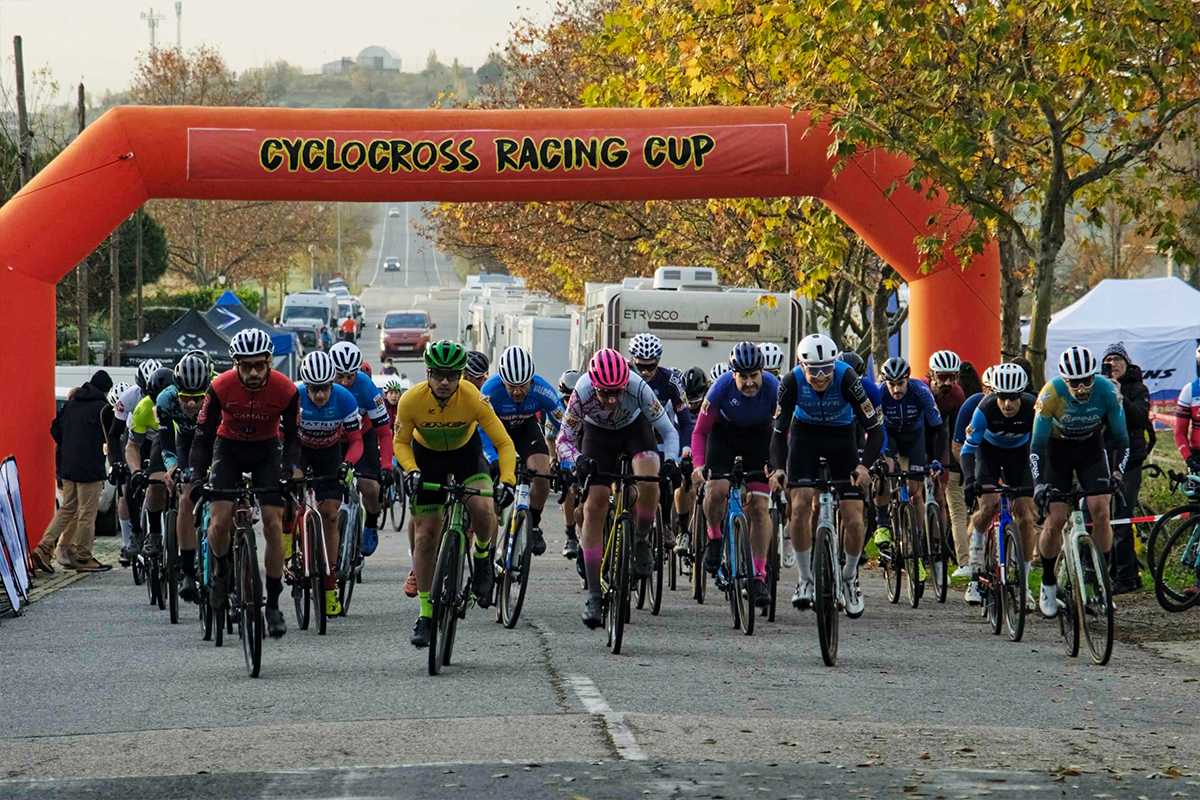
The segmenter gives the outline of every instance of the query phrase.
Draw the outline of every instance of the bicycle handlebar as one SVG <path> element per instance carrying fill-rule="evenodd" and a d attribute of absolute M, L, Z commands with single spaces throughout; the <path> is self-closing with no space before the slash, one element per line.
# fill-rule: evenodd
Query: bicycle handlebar
<path fill-rule="evenodd" d="M 1030 486 L 1024 487 L 1013 487 L 1005 485 L 984 484 L 977 487 L 976 492 L 979 495 L 984 495 L 999 494 L 1007 497 L 1012 498 L 1020 494 L 1027 494 L 1033 491 L 1034 487 Z"/>

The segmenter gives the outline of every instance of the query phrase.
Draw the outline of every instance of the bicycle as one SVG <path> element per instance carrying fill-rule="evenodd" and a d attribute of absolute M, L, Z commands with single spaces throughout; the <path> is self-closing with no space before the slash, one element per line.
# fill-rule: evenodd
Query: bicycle
<path fill-rule="evenodd" d="M 549 474 L 537 473 L 521 463 L 518 468 L 514 503 L 502 511 L 499 529 L 500 537 L 496 550 L 498 557 L 496 562 L 497 568 L 496 595 L 497 620 L 509 629 L 514 628 L 518 622 L 527 590 L 531 569 L 532 554 L 528 546 L 529 531 L 532 525 L 528 516 L 532 478 L 544 478 L 554 483 L 557 479 L 557 465 L 553 466 Z"/>
<path fill-rule="evenodd" d="M 931 496 L 930 474 L 923 466 L 892 471 L 876 471 L 880 478 L 898 483 L 892 489 L 887 510 L 895 534 L 889 552 L 880 552 L 880 561 L 887 586 L 889 603 L 898 604 L 900 594 L 901 572 L 906 576 L 906 595 L 912 608 L 917 608 L 922 597 L 926 578 L 921 575 L 923 565 L 928 558 L 927 549 L 928 527 L 921 535 L 916 528 L 915 498 L 909 493 L 908 480 L 925 481 L 925 498 L 926 520 L 931 515 L 937 515 L 940 530 L 940 512 L 935 498 Z M 942 576 L 938 583 L 943 583 L 949 578 L 943 562 Z M 940 602 L 944 602 L 946 590 L 940 592 Z"/>
<path fill-rule="evenodd" d="M 1050 487 L 1044 502 L 1064 502 L 1073 506 L 1066 529 L 1063 534 L 1064 542 L 1055 567 L 1059 624 L 1067 655 L 1076 658 L 1080 649 L 1081 630 L 1089 649 L 1093 663 L 1100 666 L 1108 663 L 1113 647 L 1114 613 L 1109 576 L 1103 554 L 1097 549 L 1086 527 L 1084 509 L 1087 497 L 1111 495 L 1113 487 L 1108 482 L 1103 488 L 1088 490 L 1074 489 L 1065 493 Z"/>
<path fill-rule="evenodd" d="M 1023 636 L 1027 598 L 1028 576 L 1025 572 L 1021 541 L 1010 507 L 1011 500 L 1029 493 L 1033 487 L 1016 487 L 984 485 L 978 488 L 978 495 L 999 494 L 1000 501 L 996 519 L 989 525 L 986 542 L 983 571 L 975 575 L 983 599 L 981 612 L 989 621 L 993 635 L 999 635 L 1003 623 L 1012 642 L 1020 642 Z"/>
<path fill-rule="evenodd" d="M 843 597 L 843 569 L 845 556 L 842 548 L 838 509 L 842 490 L 854 485 L 853 480 L 831 480 L 828 461 L 823 456 L 819 461 L 821 478 L 789 481 L 788 488 L 811 488 L 819 491 L 817 520 L 814 530 L 811 556 L 813 568 L 814 584 L 813 610 L 816 614 L 818 636 L 823 662 L 831 667 L 836 665 L 839 647 L 839 612 L 845 608 Z"/>
<path fill-rule="evenodd" d="M 706 484 L 702 481 L 697 487 L 691 518 L 690 550 L 687 555 L 688 565 L 692 578 L 693 598 L 699 604 L 703 605 L 706 591 L 707 572 L 704 568 L 704 561 L 707 544 L 707 523 L 704 511 L 704 500 L 706 492 Z"/>
<path fill-rule="evenodd" d="M 634 587 L 637 597 L 636 607 L 641 610 L 649 599 L 651 615 L 659 615 L 663 598 L 662 589 L 666 567 L 664 530 L 665 520 L 670 518 L 664 515 L 664 506 L 669 510 L 673 495 L 674 484 L 666 478 L 660 478 L 659 504 L 650 534 L 650 540 L 653 568 L 650 576 L 637 580 Z"/>
<path fill-rule="evenodd" d="M 772 529 L 771 542 L 767 560 L 767 579 L 769 598 L 769 605 L 764 613 L 769 622 L 774 622 L 776 617 L 778 588 L 782 567 L 782 552 L 785 540 L 790 536 L 788 529 L 789 516 L 784 492 L 772 492 L 769 513 Z"/>
<path fill-rule="evenodd" d="M 132 555 L 131 562 L 135 571 L 135 577 L 139 573 L 146 587 L 149 603 L 163 611 L 170 607 L 169 617 L 172 624 L 177 624 L 179 620 L 178 601 L 176 526 L 176 505 L 173 492 L 169 493 L 167 507 L 160 511 L 149 511 L 145 505 L 145 493 L 152 486 L 167 486 L 165 481 L 152 478 L 143 470 L 130 478 L 131 487 L 142 502 L 138 505 L 143 545 Z M 153 513 L 160 516 L 160 532 L 156 535 L 151 532 L 150 520 Z"/>
<path fill-rule="evenodd" d="M 746 477 L 742 456 L 736 456 L 730 472 L 722 474 L 709 473 L 708 480 L 728 480 L 730 484 L 725 518 L 723 524 L 723 544 L 722 561 L 715 577 L 715 584 L 718 589 L 724 591 L 730 606 L 734 629 L 741 629 L 746 636 L 753 635 L 756 612 L 752 598 L 754 574 L 749 522 L 743 510 L 742 493 L 746 483 Z"/>
<path fill-rule="evenodd" d="M 491 489 L 476 489 L 457 482 L 453 475 L 448 475 L 443 483 L 422 482 L 422 489 L 429 491 L 446 493 L 442 531 L 430 595 L 433 608 L 428 656 L 428 671 L 431 676 L 439 674 L 443 666 L 450 666 L 458 619 L 463 618 L 474 599 L 471 588 L 476 559 L 471 554 L 467 545 L 467 531 L 470 523 L 465 501 L 470 497 L 493 497 Z M 491 568 L 491 558 L 481 560 L 486 568 Z"/>
<path fill-rule="evenodd" d="M 288 513 L 297 515 L 290 527 L 285 519 L 285 534 L 293 537 L 292 557 L 285 563 L 283 582 L 290 586 L 298 626 L 302 631 L 309 628 L 315 615 L 317 635 L 325 635 L 327 631 L 327 614 L 324 599 L 326 577 L 329 573 L 329 555 L 325 538 L 323 521 L 315 495 L 316 485 L 342 482 L 340 477 L 315 478 L 310 467 L 302 479 L 291 479 L 286 482 L 289 489 L 298 490 L 301 495 L 296 499 L 299 513 L 293 512 L 294 505 L 289 502 Z"/>
<path fill-rule="evenodd" d="M 402 531 L 406 520 L 408 503 L 404 492 L 403 473 L 399 468 L 393 468 L 391 472 L 391 479 L 383 488 L 381 499 L 381 507 L 386 509 L 391 521 L 392 529 L 396 532 Z"/>
<path fill-rule="evenodd" d="M 347 616 L 356 583 L 361 583 L 364 558 L 361 553 L 361 542 L 365 512 L 357 487 L 356 475 L 352 470 L 348 470 L 340 478 L 343 488 L 343 502 L 338 514 L 338 527 L 340 534 L 340 544 L 337 565 L 337 580 L 339 599 L 342 609 L 342 616 Z"/>
<path fill-rule="evenodd" d="M 210 519 L 210 511 L 206 498 L 199 497 L 193 511 L 196 520 L 197 542 L 196 556 L 197 564 L 197 604 L 198 616 L 203 641 L 213 640 L 216 647 L 223 646 L 223 636 L 226 626 L 226 617 L 223 608 L 219 620 L 211 604 L 212 568 L 207 536 Z"/>
<path fill-rule="evenodd" d="M 1180 613 L 1195 607 L 1200 601 L 1200 506 L 1200 475 L 1179 473 L 1169 469 L 1168 474 L 1174 491 L 1182 491 L 1188 501 L 1164 513 L 1155 524 L 1150 535 L 1146 553 L 1155 586 L 1156 599 L 1162 608 L 1171 613 Z"/>
<path fill-rule="evenodd" d="M 690 561 L 686 556 L 686 552 L 678 551 L 673 546 L 666 555 L 668 559 L 667 570 L 668 589 L 673 592 L 677 590 L 678 580 L 679 575 L 691 575 L 685 568 Z M 689 531 L 684 530 L 680 523 L 682 518 L 675 508 L 674 497 L 674 491 L 669 493 L 668 508 L 669 513 L 665 514 L 664 520 L 668 521 L 675 535 L 676 544 L 680 543 L 681 537 L 689 536 Z M 679 466 L 681 478 L 680 487 L 686 491 L 690 489 L 691 477 L 694 467 L 691 457 L 687 456 L 680 461 Z"/>

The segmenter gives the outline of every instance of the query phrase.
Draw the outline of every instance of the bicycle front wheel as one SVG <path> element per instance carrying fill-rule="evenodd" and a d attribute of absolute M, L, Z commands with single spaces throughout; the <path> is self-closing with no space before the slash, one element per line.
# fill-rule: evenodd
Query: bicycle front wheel
<path fill-rule="evenodd" d="M 311 602 L 311 613 L 316 620 L 317 635 L 327 635 L 327 614 L 325 602 L 325 579 L 328 572 L 326 561 L 322 554 L 324 550 L 324 527 L 318 513 L 307 513 L 306 518 L 306 533 L 308 556 L 306 568 L 307 585 L 305 591 L 307 602 Z"/>
<path fill-rule="evenodd" d="M 707 538 L 707 526 L 701 504 L 697 502 L 694 508 L 692 517 L 691 548 L 693 596 L 698 604 L 704 604 L 706 588 L 707 573 L 704 567 L 705 551 L 708 543 Z"/>
<path fill-rule="evenodd" d="M 756 615 L 752 595 L 752 583 L 754 574 L 748 522 L 744 515 L 740 514 L 733 518 L 730 528 L 732 534 L 734 558 L 729 566 L 731 578 L 729 592 L 734 615 L 734 627 L 740 627 L 745 635 L 753 635 Z"/>
<path fill-rule="evenodd" d="M 178 578 L 179 574 L 176 527 L 177 521 L 177 514 L 170 509 L 165 515 L 164 528 L 163 575 L 164 588 L 169 612 L 170 624 L 179 624 L 179 589 Z"/>
<path fill-rule="evenodd" d="M 1080 605 L 1083 632 L 1093 663 L 1101 666 L 1107 664 L 1112 654 L 1115 622 L 1108 571 L 1103 554 L 1096 548 L 1092 539 L 1086 536 L 1079 539 L 1078 556 L 1081 567 L 1081 581 L 1078 594 Z"/>
<path fill-rule="evenodd" d="M 457 612 L 457 601 L 462 582 L 461 570 L 462 562 L 462 536 L 458 531 L 444 530 L 439 550 L 431 589 L 432 619 L 428 657 L 428 673 L 436 676 L 446 662 L 447 649 L 451 636 L 451 631 Z"/>
<path fill-rule="evenodd" d="M 834 539 L 832 531 L 823 525 L 817 530 L 814 541 L 814 599 L 813 608 L 816 613 L 818 636 L 823 661 L 828 666 L 836 666 L 838 652 L 838 634 L 839 618 L 837 582 L 838 559 L 834 549 Z"/>
<path fill-rule="evenodd" d="M 948 558 L 945 547 L 945 537 L 940 509 L 936 504 L 927 504 L 925 517 L 926 547 L 928 558 L 928 580 L 932 582 L 937 603 L 945 603 L 948 595 Z"/>
<path fill-rule="evenodd" d="M 1069 657 L 1077 657 L 1080 649 L 1080 626 L 1076 588 L 1068 567 L 1066 554 L 1061 552 L 1056 566 L 1057 584 L 1058 617 L 1060 632 L 1063 638 L 1065 651 Z"/>
<path fill-rule="evenodd" d="M 407 508 L 407 504 L 402 485 L 396 482 L 391 490 L 389 509 L 389 513 L 393 530 L 399 533 L 403 528 L 406 520 Z"/>
<path fill-rule="evenodd" d="M 901 595 L 901 574 L 903 562 L 903 539 L 900 533 L 900 526 L 903 516 L 897 509 L 892 518 L 892 541 L 887 553 L 881 551 L 879 562 L 885 578 L 888 601 L 892 604 L 897 604 Z"/>
<path fill-rule="evenodd" d="M 1005 625 L 1010 641 L 1019 642 L 1023 636 L 1027 603 L 1028 576 L 1025 571 L 1022 547 L 1015 525 L 1010 524 L 1005 527 L 1004 538 L 1005 545 L 1002 593 Z"/>
<path fill-rule="evenodd" d="M 498 551 L 502 560 L 502 567 L 499 584 L 500 588 L 498 601 L 500 621 L 506 628 L 513 629 L 518 622 L 527 589 L 531 562 L 531 554 L 527 545 L 528 537 L 528 519 L 525 511 L 517 510 L 510 517 Z"/>
<path fill-rule="evenodd" d="M 264 623 L 263 616 L 263 591 L 261 577 L 258 571 L 257 557 L 252 547 L 248 546 L 246 539 L 254 536 L 254 531 L 237 531 L 239 539 L 235 559 L 235 571 L 238 587 L 239 636 L 242 643 L 247 672 L 253 678 L 260 677 Z"/>
<path fill-rule="evenodd" d="M 1193 516 L 1183 521 L 1178 521 L 1169 529 L 1162 529 L 1163 535 L 1156 536 L 1156 558 L 1152 570 L 1155 582 L 1155 593 L 1160 606 L 1168 612 L 1175 613 L 1186 611 L 1200 602 L 1200 517 Z M 1155 533 L 1160 533 L 1157 527 Z"/>
<path fill-rule="evenodd" d="M 918 608 L 923 592 L 923 584 L 919 579 L 922 562 L 920 551 L 921 537 L 915 526 L 914 511 L 910 502 L 901 506 L 901 514 L 902 524 L 899 538 L 901 545 L 903 569 L 906 574 L 906 595 L 912 608 Z"/>
<path fill-rule="evenodd" d="M 987 584 L 986 591 L 983 597 L 983 612 L 988 621 L 992 634 L 997 636 L 1002 629 L 1004 612 L 1003 607 L 1004 600 L 999 555 L 999 531 L 994 525 L 990 530 L 986 542 L 984 564 L 984 573 L 987 577 Z"/>
<path fill-rule="evenodd" d="M 619 654 L 623 643 L 624 627 L 629 618 L 631 589 L 629 559 L 634 533 L 634 527 L 631 519 L 626 515 L 617 521 L 608 566 L 609 571 L 606 604 L 609 629 L 608 644 L 613 654 Z"/>

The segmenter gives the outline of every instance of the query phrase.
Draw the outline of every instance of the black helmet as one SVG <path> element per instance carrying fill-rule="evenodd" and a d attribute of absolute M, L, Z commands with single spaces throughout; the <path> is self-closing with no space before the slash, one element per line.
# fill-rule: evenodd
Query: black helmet
<path fill-rule="evenodd" d="M 466 353 L 466 362 L 465 371 L 467 376 L 477 378 L 487 376 L 490 370 L 490 361 L 487 355 L 479 351 L 472 350 Z"/>
<path fill-rule="evenodd" d="M 558 386 L 560 394 L 564 395 L 568 395 L 572 393 L 578 381 L 582 374 L 579 370 L 569 369 L 560 374 Z"/>
<path fill-rule="evenodd" d="M 848 364 L 859 377 L 863 376 L 865 369 L 865 363 L 861 357 L 855 351 L 846 351 L 840 354 L 839 359 Z"/>
<path fill-rule="evenodd" d="M 703 369 L 699 367 L 691 367 L 683 374 L 682 383 L 685 395 L 689 401 L 701 399 L 707 391 L 709 387 L 709 380 L 707 375 Z"/>
<path fill-rule="evenodd" d="M 150 398 L 152 402 L 157 400 L 159 394 L 174 383 L 174 374 L 173 370 L 167 367 L 161 367 L 152 373 L 147 381 L 146 396 Z"/>

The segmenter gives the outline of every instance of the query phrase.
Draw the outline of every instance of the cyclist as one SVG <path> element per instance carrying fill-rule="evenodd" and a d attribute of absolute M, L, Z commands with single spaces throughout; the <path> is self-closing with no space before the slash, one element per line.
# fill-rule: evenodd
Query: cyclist
<path fill-rule="evenodd" d="M 477 430 L 484 428 L 499 453 L 500 481 L 494 488 L 495 500 L 476 496 L 466 501 L 475 537 L 473 590 L 480 608 L 491 605 L 494 582 L 489 549 L 497 528 L 495 508 L 511 503 L 515 481 L 516 448 L 500 420 L 472 382 L 462 380 L 468 353 L 456 342 L 441 340 L 427 345 L 424 355 L 428 378 L 405 393 L 397 409 L 394 450 L 404 472 L 414 520 L 414 564 L 420 600 L 420 613 L 409 641 L 416 647 L 428 647 L 432 614 L 430 595 L 446 493 L 423 489 L 422 482 L 442 483 L 451 475 L 464 484 L 472 486 L 492 484 Z"/>
<path fill-rule="evenodd" d="M 1035 503 L 1044 508 L 1049 487 L 1062 492 L 1070 491 L 1075 477 L 1084 491 L 1096 490 L 1119 483 L 1128 458 L 1129 442 L 1122 402 L 1111 380 L 1095 380 L 1100 366 L 1089 348 L 1074 345 L 1063 352 L 1058 363 L 1059 376 L 1046 384 L 1037 398 L 1032 436 L 1030 463 L 1035 490 Z M 1061 534 L 1068 515 L 1067 503 L 1052 502 L 1038 544 L 1043 567 L 1040 607 L 1044 617 L 1054 617 L 1058 612 L 1054 564 L 1061 547 Z M 1092 524 L 1092 539 L 1108 561 L 1112 544 L 1109 508 L 1110 494 L 1086 498 Z M 1104 438 L 1106 426 L 1119 460 L 1110 471 Z"/>
<path fill-rule="evenodd" d="M 930 457 L 947 466 L 939 481 L 935 482 L 944 522 L 952 533 L 956 552 L 961 553 L 969 550 L 969 536 L 967 530 L 967 512 L 961 480 L 950 480 L 950 472 L 962 472 L 949 447 L 951 429 L 965 400 L 965 394 L 959 381 L 963 365 L 959 356 L 951 350 L 940 350 L 930 355 L 927 381 L 948 432 L 941 440 L 941 448 L 931 451 Z"/>
<path fill-rule="evenodd" d="M 1177 449 L 1187 465 L 1189 472 L 1195 474 L 1200 473 L 1200 377 L 1184 385 L 1178 397 L 1174 423 L 1174 438 Z M 1200 346 L 1198 346 L 1195 355 L 1199 367 L 1200 365 Z"/>
<path fill-rule="evenodd" d="M 645 477 L 660 475 L 656 433 L 663 438 L 664 474 L 672 476 L 679 450 L 678 435 L 653 391 L 640 376 L 631 374 L 629 364 L 618 351 L 606 348 L 596 352 L 589 362 L 587 374 L 579 378 L 571 398 L 557 442 L 559 461 L 575 462 L 585 475 L 593 470 L 610 474 L 616 471 L 621 454 L 630 456 L 634 474 Z M 609 507 L 610 486 L 601 481 L 590 485 L 584 504 L 584 514 L 580 542 L 584 557 L 588 590 L 582 620 L 587 627 L 594 629 L 601 624 L 600 571 L 603 552 L 603 530 Z M 636 522 L 634 576 L 645 577 L 651 573 L 652 563 L 649 535 L 659 500 L 657 483 L 639 483 L 634 515 Z"/>
<path fill-rule="evenodd" d="M 131 474 L 141 474 L 144 468 L 151 480 L 166 481 L 167 475 L 161 452 L 157 447 L 159 432 L 159 421 L 156 411 L 156 400 L 174 381 L 173 371 L 167 367 L 161 367 L 152 373 L 147 381 L 143 395 L 129 416 L 128 425 L 128 439 L 125 452 L 126 462 Z M 167 505 L 167 491 L 165 485 L 148 485 L 145 492 L 144 505 L 148 513 L 149 529 L 147 538 L 143 530 L 142 552 L 147 555 L 155 553 L 160 545 L 162 536 L 163 512 Z M 131 517 L 135 515 L 140 519 L 140 508 L 130 508 Z"/>
<path fill-rule="evenodd" d="M 372 426 L 370 435 L 364 429 L 362 457 L 355 463 L 358 488 L 365 512 L 361 548 L 363 556 L 372 556 L 378 544 L 378 521 L 380 513 L 380 481 L 391 479 L 392 447 L 392 431 L 389 417 L 382 393 L 365 368 L 361 351 L 354 343 L 340 342 L 332 347 L 329 354 L 337 371 L 336 381 L 354 395 L 364 420 L 364 427 L 368 419 Z"/>
<path fill-rule="evenodd" d="M 487 355 L 479 351 L 474 350 L 467 352 L 467 359 L 464 371 L 467 380 L 480 390 L 488 379 L 490 370 L 490 361 Z"/>
<path fill-rule="evenodd" d="M 180 561 L 180 598 L 192 603 L 197 599 L 196 568 L 196 534 L 191 493 L 191 470 L 186 468 L 195 431 L 197 417 L 212 378 L 210 364 L 206 358 L 191 353 L 180 359 L 173 371 L 173 383 L 157 396 L 155 410 L 158 422 L 158 433 L 151 458 L 151 464 L 163 464 L 168 491 L 178 491 L 177 498 L 178 505 L 176 527 Z M 174 486 L 180 465 L 184 466 L 178 487 Z"/>
<path fill-rule="evenodd" d="M 879 457 L 883 435 L 881 416 L 864 391 L 862 383 L 848 363 L 838 360 L 839 347 L 825 334 L 810 334 L 797 347 L 798 365 L 783 378 L 771 446 L 772 484 L 778 489 L 786 481 L 819 479 L 820 475 L 819 458 L 825 457 L 833 480 L 853 479 L 855 485 L 841 491 L 839 507 L 845 556 L 843 598 L 848 616 L 859 617 L 865 609 L 858 578 L 858 562 L 864 543 L 863 496 L 871 478 L 866 466 Z M 792 601 L 796 608 L 811 607 L 814 591 L 811 558 L 813 516 L 818 493 L 815 489 L 798 487 L 789 491 L 790 531 L 801 577 Z M 868 434 L 866 443 L 860 454 L 855 427 L 856 420 Z"/>
<path fill-rule="evenodd" d="M 633 368 L 641 378 L 648 383 L 659 401 L 666 410 L 669 418 L 676 427 L 681 449 L 680 458 L 690 457 L 692 430 L 695 421 L 685 400 L 680 377 L 673 371 L 660 365 L 663 352 L 663 346 L 660 338 L 650 333 L 637 334 L 631 341 L 629 351 Z M 675 545 L 674 534 L 669 524 L 664 532 L 664 547 L 672 549 Z M 670 507 L 664 506 L 664 518 L 669 520 Z M 658 450 L 662 451 L 662 441 Z M 665 495 L 661 500 L 666 501 Z"/>
<path fill-rule="evenodd" d="M 884 453 L 889 469 L 923 469 L 927 463 L 927 453 L 940 453 L 944 446 L 945 427 L 931 392 L 924 383 L 910 379 L 911 367 L 902 357 L 891 357 L 881 366 L 881 373 L 884 383 L 881 405 L 886 435 Z M 891 499 L 887 481 L 881 481 L 875 498 L 876 514 L 879 524 L 873 539 L 881 552 L 889 553 L 892 541 L 886 509 Z M 924 509 L 924 480 L 908 479 L 908 490 L 918 509 Z M 924 515 L 923 511 L 913 515 L 916 536 L 924 535 Z M 936 459 L 928 462 L 931 472 L 940 472 L 942 466 Z M 919 567 L 922 574 L 918 579 L 924 580 L 923 561 Z"/>
<path fill-rule="evenodd" d="M 522 346 L 510 346 L 503 351 L 498 361 L 497 375 L 488 379 L 481 391 L 484 398 L 489 401 L 515 445 L 518 457 L 531 471 L 548 474 L 551 462 L 546 437 L 537 415 L 541 414 L 556 436 L 565 408 L 554 387 L 536 373 L 532 355 Z M 530 526 L 529 547 L 534 556 L 545 553 L 546 543 L 540 526 L 544 505 L 551 489 L 547 478 L 535 477 L 530 484 L 529 514 Z M 489 461 L 494 461 L 493 453 L 487 453 Z"/>
<path fill-rule="evenodd" d="M 762 342 L 758 346 L 764 357 L 764 369 L 778 380 L 782 370 L 785 358 L 785 353 L 783 348 L 779 345 L 773 342 Z"/>
<path fill-rule="evenodd" d="M 293 466 L 293 477 L 298 478 L 305 476 L 305 468 L 311 468 L 315 480 L 313 490 L 323 525 L 326 549 L 332 566 L 340 550 L 340 536 L 338 516 L 342 498 L 342 487 L 338 479 L 343 468 L 348 470 L 363 457 L 362 425 L 358 402 L 348 388 L 335 384 L 336 368 L 331 355 L 322 351 L 315 351 L 305 356 L 300 372 L 302 382 L 297 384 L 300 408 L 300 461 Z M 336 573 L 331 569 L 324 582 L 326 614 L 331 617 L 341 615 L 342 609 L 336 591 Z M 285 558 L 289 557 L 290 542 L 284 541 Z"/>
<path fill-rule="evenodd" d="M 721 376 L 709 390 L 693 433 L 692 446 L 696 482 L 703 481 L 709 473 L 728 474 L 733 468 L 735 459 L 741 456 L 746 476 L 747 501 L 745 507 L 750 524 L 753 577 L 751 584 L 752 603 L 765 607 L 769 602 L 766 586 L 766 558 L 772 532 L 767 501 L 770 496 L 766 471 L 768 465 L 771 435 L 779 392 L 779 381 L 765 369 L 765 360 L 762 350 L 752 342 L 741 342 L 732 349 L 729 359 L 730 371 Z M 708 522 L 705 568 L 714 576 L 720 567 L 723 549 L 722 532 L 731 485 L 729 479 L 708 479 L 703 510 Z"/>
<path fill-rule="evenodd" d="M 985 370 L 985 378 L 995 390 L 978 404 L 968 428 L 968 437 L 961 450 L 961 461 L 964 472 L 964 498 L 969 508 L 979 499 L 979 508 L 971 518 L 971 564 L 982 564 L 986 533 L 999 504 L 998 495 L 977 496 L 980 485 L 998 485 L 1002 482 L 1009 487 L 1028 487 L 1032 484 L 1029 451 L 1034 422 L 1035 397 L 1029 393 L 1027 375 L 1019 365 L 1003 363 Z M 1012 513 L 1020 532 L 1025 572 L 1028 577 L 1032 561 L 1035 533 L 1034 509 L 1031 490 L 1015 498 L 1012 504 Z M 969 604 L 978 605 L 981 601 L 977 580 L 973 576 L 965 595 Z"/>
<path fill-rule="evenodd" d="M 124 467 L 123 449 L 119 436 L 115 439 L 111 438 L 115 420 L 115 408 L 121 396 L 130 386 L 124 382 L 118 382 L 106 393 L 107 406 L 101 409 L 100 419 L 105 438 L 105 449 L 109 467 L 108 481 L 115 487 L 123 483 Z M 123 539 L 119 560 L 122 566 L 129 566 L 128 546 Z M 125 527 L 126 519 L 121 519 L 123 537 L 127 535 Z"/>
<path fill-rule="evenodd" d="M 142 398 L 149 376 L 164 365 L 156 359 L 147 359 L 139 364 L 133 385 L 127 385 L 114 406 L 113 418 L 108 433 L 108 441 L 116 445 L 109 450 L 110 464 L 114 465 L 114 484 L 120 484 L 125 478 L 126 466 L 116 467 L 126 463 L 126 449 L 129 417 Z M 122 538 L 122 551 L 118 562 L 127 567 L 134 552 L 141 548 L 141 531 L 134 529 L 140 527 L 140 520 L 129 513 L 127 492 L 121 491 L 118 497 L 118 517 Z M 149 446 L 138 461 L 138 470 L 142 460 L 149 457 Z"/>
<path fill-rule="evenodd" d="M 709 371 L 708 375 L 710 382 L 714 382 L 723 374 L 729 370 L 728 362 L 720 361 L 714 364 Z"/>
<path fill-rule="evenodd" d="M 579 556 L 579 546 L 576 530 L 576 499 L 575 492 L 567 491 L 562 505 L 566 530 L 566 540 L 562 553 L 563 557 L 572 560 L 577 560 Z M 570 397 L 582 373 L 577 370 L 569 369 L 560 374 L 558 388 L 560 399 L 564 409 L 569 403 Z M 564 472 L 570 472 L 575 465 L 570 462 L 560 462 L 560 469 Z M 553 442 L 553 438 L 550 433 L 550 420 L 546 424 L 547 437 Z M 555 436 L 561 425 L 561 418 L 554 426 Z"/>
<path fill-rule="evenodd" d="M 200 412 L 190 454 L 192 469 L 198 480 L 211 468 L 210 483 L 217 490 L 234 490 L 240 488 L 243 473 L 250 473 L 254 488 L 273 488 L 281 482 L 283 464 L 297 464 L 299 453 L 299 396 L 294 383 L 272 367 L 273 346 L 270 335 L 259 329 L 242 329 L 232 336 L 229 352 L 235 366 L 212 381 Z M 271 491 L 258 494 L 265 543 L 264 564 L 267 591 L 266 622 L 270 636 L 277 639 L 286 634 L 286 623 L 277 603 L 282 590 L 283 552 L 281 543 L 283 500 L 281 492 Z M 233 502 L 222 499 L 212 501 L 208 545 L 217 562 L 216 571 L 222 575 L 231 568 L 230 549 Z M 211 603 L 217 611 L 225 606 L 224 580 L 215 580 Z"/>
<path fill-rule="evenodd" d="M 968 397 L 959 411 L 955 424 L 951 445 L 953 454 L 961 460 L 961 453 L 966 441 L 970 424 L 975 410 L 984 398 L 992 393 L 992 378 L 997 365 L 986 368 L 981 377 L 982 391 Z M 973 559 L 969 548 L 965 551 L 956 552 L 958 567 L 951 577 L 973 577 L 975 570 L 982 561 L 982 552 L 978 553 L 978 558 Z M 964 471 L 964 498 L 966 481 L 970 476 L 969 472 Z M 972 594 L 969 586 L 968 597 Z M 969 508 L 973 503 L 967 502 Z"/>
<path fill-rule="evenodd" d="M 690 549 L 690 515 L 695 502 L 696 483 L 691 481 L 685 486 L 681 486 L 676 489 L 674 495 L 675 508 L 677 519 L 678 536 L 675 551 L 679 553 L 687 553 Z M 698 416 L 710 386 L 708 375 L 699 367 L 691 367 L 683 374 L 682 381 L 685 399 L 694 418 Z"/>

